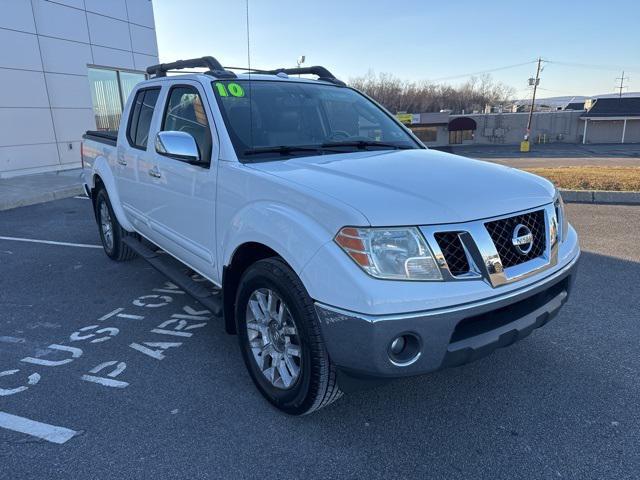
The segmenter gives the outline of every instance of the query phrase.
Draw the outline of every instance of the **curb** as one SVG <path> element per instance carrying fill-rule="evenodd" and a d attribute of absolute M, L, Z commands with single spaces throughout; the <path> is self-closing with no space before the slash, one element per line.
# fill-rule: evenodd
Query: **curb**
<path fill-rule="evenodd" d="M 640 192 L 609 191 L 589 190 L 566 190 L 560 189 L 563 200 L 568 203 L 610 204 L 627 205 L 640 205 Z"/>
<path fill-rule="evenodd" d="M 33 205 L 66 198 L 84 194 L 84 190 L 81 184 L 63 188 L 52 191 L 35 194 L 17 199 L 7 200 L 0 200 L 0 211 L 26 206 Z"/>

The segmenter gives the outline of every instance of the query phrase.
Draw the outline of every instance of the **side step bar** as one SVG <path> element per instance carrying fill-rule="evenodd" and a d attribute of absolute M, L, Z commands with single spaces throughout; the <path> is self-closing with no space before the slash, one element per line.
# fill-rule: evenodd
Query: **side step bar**
<path fill-rule="evenodd" d="M 179 268 L 179 262 L 168 255 L 159 254 L 149 248 L 140 240 L 132 236 L 125 236 L 122 241 L 157 270 L 166 276 L 179 287 L 194 298 L 212 312 L 213 316 L 222 317 L 222 299 L 221 290 L 211 291 L 192 279 Z"/>

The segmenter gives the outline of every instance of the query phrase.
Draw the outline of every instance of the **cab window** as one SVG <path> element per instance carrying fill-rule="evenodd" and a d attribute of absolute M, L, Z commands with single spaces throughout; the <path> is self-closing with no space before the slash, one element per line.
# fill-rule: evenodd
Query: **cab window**
<path fill-rule="evenodd" d="M 134 100 L 127 130 L 127 137 L 131 146 L 139 149 L 146 150 L 151 122 L 159 94 L 160 88 L 154 88 L 152 89 L 144 89 L 137 92 Z"/>
<path fill-rule="evenodd" d="M 210 163 L 212 143 L 210 128 L 203 102 L 198 92 L 194 87 L 188 86 L 177 86 L 172 88 L 169 94 L 161 131 L 179 131 L 191 134 L 194 138 L 197 144 L 201 158 L 208 163 Z"/>

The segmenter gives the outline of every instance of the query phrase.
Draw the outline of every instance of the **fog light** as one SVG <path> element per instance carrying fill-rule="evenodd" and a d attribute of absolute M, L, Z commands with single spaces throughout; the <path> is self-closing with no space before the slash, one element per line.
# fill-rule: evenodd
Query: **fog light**
<path fill-rule="evenodd" d="M 391 353 L 395 355 L 399 355 L 405 347 L 406 343 L 404 336 L 400 336 L 393 340 L 391 344 Z"/>
<path fill-rule="evenodd" d="M 409 333 L 398 336 L 390 342 L 388 351 L 389 357 L 392 363 L 398 366 L 406 366 L 415 362 L 419 357 L 421 353 L 421 343 L 418 337 L 414 334 Z"/>

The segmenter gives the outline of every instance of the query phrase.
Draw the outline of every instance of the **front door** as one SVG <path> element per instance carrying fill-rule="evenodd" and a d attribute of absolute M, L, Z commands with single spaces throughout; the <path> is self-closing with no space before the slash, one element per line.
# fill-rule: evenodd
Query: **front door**
<path fill-rule="evenodd" d="M 182 84 L 171 86 L 166 96 L 159 131 L 179 131 L 191 134 L 195 139 L 199 149 L 201 159 L 205 160 L 204 164 L 194 165 L 178 159 L 161 155 L 153 151 L 156 175 L 150 178 L 154 186 L 152 200 L 154 205 L 148 214 L 149 223 L 160 246 L 200 273 L 212 280 L 217 281 L 215 238 L 215 205 L 217 165 L 214 159 L 218 159 L 218 144 L 211 139 L 216 137 L 212 127 L 210 110 L 201 87 L 197 82 L 186 81 Z"/>

